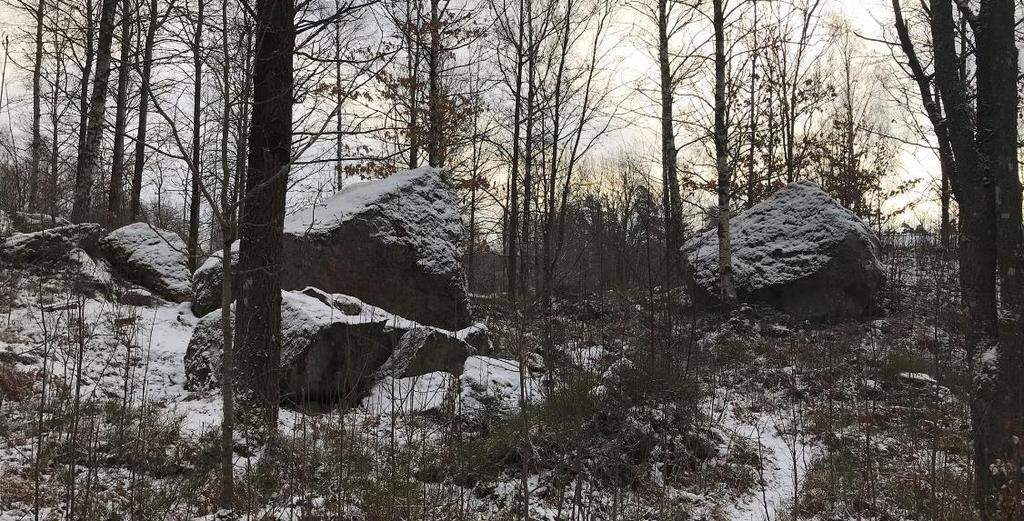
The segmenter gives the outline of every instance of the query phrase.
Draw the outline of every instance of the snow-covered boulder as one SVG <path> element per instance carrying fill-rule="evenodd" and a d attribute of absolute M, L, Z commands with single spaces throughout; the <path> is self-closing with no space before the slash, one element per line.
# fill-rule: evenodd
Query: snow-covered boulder
<path fill-rule="evenodd" d="M 416 376 L 400 378 L 386 377 L 375 384 L 361 404 L 361 408 L 370 414 L 387 415 L 396 413 L 407 414 L 425 414 L 442 412 L 446 406 L 453 405 L 457 378 L 449 372 L 438 371 Z"/>
<path fill-rule="evenodd" d="M 768 303 L 797 318 L 835 318 L 843 316 L 861 316 L 870 313 L 876 294 L 884 282 L 884 272 L 881 265 L 878 239 L 866 223 L 834 200 L 813 182 L 799 181 L 788 185 L 731 220 L 732 260 L 737 293 L 740 300 Z M 715 301 L 719 293 L 718 244 L 716 229 L 710 229 L 692 240 L 685 247 L 691 261 L 691 273 L 699 301 Z"/>
<path fill-rule="evenodd" d="M 192 275 L 193 289 L 193 295 L 191 307 L 194 314 L 198 316 L 203 316 L 221 307 L 222 272 L 223 250 L 212 253 L 196 270 Z M 232 266 L 237 266 L 238 254 L 238 241 L 234 241 L 232 248 Z"/>
<path fill-rule="evenodd" d="M 284 229 L 282 288 L 295 289 L 312 286 L 334 293 L 344 293 L 421 323 L 455 330 L 469 325 L 468 301 L 462 264 L 464 233 L 457 198 L 448 176 L 442 170 L 423 168 L 398 173 L 386 179 L 351 184 L 334 196 L 286 218 Z M 193 311 L 199 316 L 219 307 L 220 258 L 215 257 L 196 272 L 197 285 Z"/>
<path fill-rule="evenodd" d="M 0 211 L 0 237 L 5 237 L 17 233 L 30 233 L 58 227 L 70 225 L 69 221 L 63 218 L 39 213 L 33 213 L 16 211 L 12 212 L 4 211 Z"/>
<path fill-rule="evenodd" d="M 466 359 L 460 379 L 460 415 L 472 424 L 486 421 L 489 417 L 508 416 L 519 410 L 521 398 L 525 397 L 529 403 L 538 399 L 540 387 L 538 379 L 530 374 L 528 368 L 525 375 L 521 375 L 520 365 L 517 361 L 483 356 L 472 356 Z M 525 389 L 520 385 L 525 381 Z"/>
<path fill-rule="evenodd" d="M 381 374 L 396 375 L 419 375 L 434 371 L 441 370 L 456 374 L 460 372 L 464 362 L 474 351 L 472 347 L 450 332 L 433 328 L 415 327 L 404 332 L 386 364 L 380 370 Z"/>
<path fill-rule="evenodd" d="M 70 272 L 74 277 L 79 287 L 87 292 L 101 291 L 112 287 L 114 282 L 110 264 L 104 259 L 91 256 L 81 248 L 74 248 L 67 255 Z"/>
<path fill-rule="evenodd" d="M 513 415 L 520 409 L 521 387 L 519 364 L 513 360 L 471 355 L 460 366 L 456 376 L 447 371 L 428 372 L 417 376 L 397 377 L 384 377 L 375 383 L 360 405 L 367 413 L 384 415 L 395 414 L 423 414 L 440 413 L 449 407 L 471 428 L 482 428 L 490 422 Z M 526 370 L 526 401 L 533 402 L 539 399 L 540 381 Z"/>
<path fill-rule="evenodd" d="M 455 333 L 424 327 L 348 296 L 326 293 L 312 287 L 299 292 L 282 291 L 282 398 L 288 402 L 335 402 L 354 403 L 364 396 L 374 383 L 386 378 L 412 377 L 439 371 L 458 371 L 473 349 L 456 338 Z M 208 314 L 199 320 L 188 347 L 185 358 L 186 389 L 200 391 L 219 385 L 222 347 L 220 312 Z"/>
<path fill-rule="evenodd" d="M 72 252 L 79 249 L 88 252 L 96 252 L 97 242 L 104 232 L 98 224 L 84 223 L 57 227 L 29 233 L 17 233 L 5 239 L 0 245 L 0 259 L 6 266 L 21 267 L 34 267 L 68 263 L 75 264 Z"/>
<path fill-rule="evenodd" d="M 114 230 L 99 240 L 99 251 L 111 264 L 116 272 L 123 277 L 144 287 L 173 302 L 184 302 L 189 300 L 192 294 L 190 276 L 187 264 L 186 244 L 176 233 L 156 228 L 144 223 L 134 223 Z"/>
<path fill-rule="evenodd" d="M 734 217 L 731 223 L 732 245 L 732 262 L 737 296 L 743 301 L 768 303 L 797 318 L 835 318 L 845 316 L 862 316 L 870 313 L 874 299 L 885 282 L 878 238 L 866 223 L 831 198 L 812 181 L 798 181 L 787 185 L 762 202 Z M 719 294 L 718 237 L 714 228 L 695 237 L 686 247 L 698 301 L 715 301 Z"/>

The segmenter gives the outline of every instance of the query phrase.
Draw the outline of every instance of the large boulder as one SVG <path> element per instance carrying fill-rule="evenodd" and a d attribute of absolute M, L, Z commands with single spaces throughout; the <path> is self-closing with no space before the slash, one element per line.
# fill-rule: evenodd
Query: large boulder
<path fill-rule="evenodd" d="M 110 262 L 116 272 L 126 279 L 139 284 L 171 302 L 184 302 L 191 299 L 192 290 L 187 261 L 186 246 L 184 242 L 176 233 L 156 228 L 146 223 L 134 223 L 115 230 L 100 239 L 98 244 L 100 253 Z"/>
<path fill-rule="evenodd" d="M 36 267 L 68 264 L 71 259 L 72 251 L 81 250 L 92 253 L 96 251 L 98 242 L 104 231 L 98 224 L 85 223 L 60 226 L 39 231 L 24 233 L 15 233 L 0 243 L 0 260 L 4 265 L 19 267 Z"/>
<path fill-rule="evenodd" d="M 798 181 L 790 184 L 731 220 L 732 261 L 737 295 L 743 301 L 768 303 L 798 319 L 814 319 L 864 316 L 871 313 L 877 292 L 884 282 L 884 272 L 881 265 L 878 239 L 866 223 L 834 200 L 812 181 Z M 719 294 L 719 261 L 717 232 L 712 228 L 692 240 L 685 247 L 691 262 L 690 269 L 698 302 L 715 302 Z"/>
<path fill-rule="evenodd" d="M 451 332 L 422 326 L 346 295 L 330 294 L 310 287 L 300 292 L 282 291 L 282 399 L 289 403 L 354 403 L 367 394 L 373 384 L 385 378 L 413 377 L 438 371 L 459 371 L 465 358 L 472 354 L 472 348 Z M 185 355 L 186 389 L 200 391 L 219 386 L 222 347 L 220 312 L 205 315 L 196 326 Z"/>
<path fill-rule="evenodd" d="M 423 168 L 398 173 L 386 179 L 352 184 L 329 199 L 288 217 L 285 222 L 282 270 L 282 288 L 293 289 L 313 286 L 332 293 L 344 293 L 417 322 L 455 330 L 469 325 L 468 297 L 462 265 L 464 230 L 451 180 L 442 170 Z M 193 311 L 200 316 L 220 307 L 220 256 L 214 256 L 197 271 Z"/>

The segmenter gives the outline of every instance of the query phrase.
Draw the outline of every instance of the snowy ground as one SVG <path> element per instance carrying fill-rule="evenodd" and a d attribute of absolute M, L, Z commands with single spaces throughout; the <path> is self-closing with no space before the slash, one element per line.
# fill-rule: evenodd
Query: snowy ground
<path fill-rule="evenodd" d="M 863 453 L 842 454 L 851 441 L 859 448 L 869 436 L 875 460 L 873 477 L 853 474 L 834 486 L 851 497 L 836 499 L 840 506 L 816 505 L 822 520 L 852 507 L 866 509 L 856 495 L 861 478 L 878 480 L 878 508 L 908 512 L 923 508 L 945 509 L 952 520 L 959 512 L 961 479 L 970 472 L 964 460 L 965 409 L 957 397 L 957 373 L 934 372 L 930 352 L 949 358 L 952 369 L 960 353 L 941 326 L 946 319 L 933 312 L 946 297 L 932 294 L 949 286 L 939 277 L 911 270 L 902 275 L 904 310 L 873 322 L 814 330 L 800 325 L 742 319 L 730 334 L 719 330 L 702 330 L 700 343 L 713 352 L 735 349 L 740 359 L 717 380 L 714 398 L 704 407 L 721 441 L 716 449 L 722 456 L 741 443 L 757 454 L 749 469 L 756 477 L 745 492 L 704 487 L 660 488 L 665 500 L 696 517 L 721 521 L 773 521 L 790 517 L 794 493 L 802 499 L 823 486 L 814 469 L 825 456 L 849 458 L 857 466 Z M 181 439 L 195 442 L 221 422 L 220 396 L 214 392 L 194 394 L 184 390 L 184 353 L 197 320 L 186 303 L 136 307 L 95 298 L 78 301 L 55 280 L 24 275 L 5 288 L 16 295 L 10 307 L 0 307 L 0 362 L 13 363 L 19 370 L 42 369 L 43 351 L 48 349 L 49 392 L 74 383 L 77 336 L 86 338 L 80 397 L 116 401 L 123 398 L 126 378 L 133 403 L 156 402 L 165 416 L 180 418 Z M 409 380 L 385 381 L 376 388 L 363 408 L 347 413 L 345 422 L 378 458 L 389 452 L 391 439 L 427 459 L 426 445 L 444 451 L 448 426 L 436 423 L 437 412 L 465 381 L 442 374 L 432 374 Z M 32 518 L 30 505 L 9 502 L 30 484 L 35 453 L 34 414 L 37 393 L 19 405 L 0 403 L 0 474 L 18 479 L 0 480 L 0 521 Z M 484 496 L 474 490 L 422 485 L 438 498 L 462 489 L 460 504 L 476 519 L 491 519 L 508 513 L 517 500 L 520 484 L 513 474 L 490 483 Z M 572 365 L 602 376 L 619 356 L 613 345 L 580 340 L 564 345 Z M 537 519 L 554 519 L 559 513 L 552 500 L 550 473 L 531 476 L 532 509 Z M 474 379 L 501 390 L 511 406 L 516 404 L 518 377 L 498 364 Z M 330 498 L 288 492 L 274 506 L 276 519 L 289 519 L 289 513 L 312 509 Z M 281 430 L 299 438 L 310 426 L 334 420 L 285 410 L 281 415 Z M 844 416 L 829 428 L 821 427 L 814 401 L 832 392 Z M 590 500 L 591 516 L 615 502 L 615 494 L 583 482 L 577 492 Z M 934 460 L 939 471 L 937 505 L 911 503 L 931 493 L 905 487 L 931 484 L 928 468 Z M 835 345 L 839 375 L 824 365 L 823 347 Z M 244 476 L 260 456 L 236 457 L 237 473 Z M 109 468 L 100 477 L 115 484 L 124 480 L 123 469 Z M 794 436 L 794 421 L 787 406 L 798 399 L 803 410 Z M 657 467 L 650 468 L 650 487 L 662 481 Z M 789 357 L 802 360 L 799 378 L 794 373 Z M 80 333 L 73 327 L 80 312 L 87 327 Z M 386 465 L 381 465 L 374 479 L 386 477 Z M 606 392 L 605 383 L 597 382 L 594 393 Z M 53 473 L 52 481 L 59 484 L 60 472 Z M 75 396 L 73 387 L 61 396 Z"/>

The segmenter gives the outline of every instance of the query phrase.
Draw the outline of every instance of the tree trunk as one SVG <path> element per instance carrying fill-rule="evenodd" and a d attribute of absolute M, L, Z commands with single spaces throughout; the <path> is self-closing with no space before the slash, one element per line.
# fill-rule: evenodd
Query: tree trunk
<path fill-rule="evenodd" d="M 342 43 L 341 39 L 342 21 L 340 17 L 334 24 L 334 52 L 336 89 L 335 87 L 336 107 L 336 113 L 335 129 L 336 133 L 335 140 L 335 191 L 340 191 L 344 186 L 344 153 L 342 108 L 345 96 L 341 89 L 342 77 Z M 335 0 L 335 12 L 341 12 L 342 8 L 341 0 Z"/>
<path fill-rule="evenodd" d="M 158 0 L 151 0 L 149 6 L 149 20 L 144 45 L 141 76 L 140 81 L 140 101 L 138 127 L 135 146 L 129 221 L 138 222 L 141 211 L 140 204 L 145 158 L 145 148 L 147 136 L 147 128 L 148 106 L 150 95 L 150 86 L 155 35 L 160 22 L 158 18 Z"/>
<path fill-rule="evenodd" d="M 229 36 L 228 27 L 227 2 L 222 2 L 221 8 L 222 52 L 223 56 L 221 86 L 223 90 L 223 109 L 221 125 L 221 148 L 220 152 L 221 172 L 220 199 L 220 226 L 223 245 L 222 254 L 221 321 L 223 345 L 222 356 L 222 397 L 221 480 L 220 508 L 232 509 L 234 500 L 233 458 L 234 408 L 234 375 L 233 324 L 231 320 L 231 307 L 234 297 L 233 292 L 234 274 L 231 248 L 234 241 L 235 229 L 233 215 L 234 200 L 231 195 L 230 182 L 232 175 L 229 162 L 228 146 L 229 142 L 231 113 L 230 64 L 231 57 L 228 41 Z"/>
<path fill-rule="evenodd" d="M 442 121 L 444 109 L 442 101 L 440 79 L 440 27 L 441 21 L 439 7 L 440 0 L 430 0 L 431 13 L 430 30 L 430 46 L 428 59 L 429 101 L 429 134 L 427 143 L 428 149 L 428 162 L 431 167 L 440 167 L 444 164 L 443 153 Z"/>
<path fill-rule="evenodd" d="M 532 253 L 531 220 L 531 204 L 533 196 L 534 131 L 536 96 L 536 46 L 532 18 L 532 0 L 526 0 L 527 24 L 526 62 L 527 74 L 526 116 L 523 159 L 524 163 L 522 221 L 520 240 L 521 247 L 520 254 L 519 292 L 523 296 L 527 296 L 529 291 L 530 262 Z"/>
<path fill-rule="evenodd" d="M 907 60 L 911 75 L 917 85 L 925 111 L 932 125 L 938 143 L 941 175 L 940 200 L 941 204 L 940 225 L 940 236 L 943 247 L 949 247 L 950 225 L 950 183 L 955 180 L 956 162 L 951 146 L 946 120 L 943 114 L 940 90 L 937 82 L 932 94 L 931 78 L 926 72 L 917 55 L 907 26 L 902 14 L 900 0 L 892 0 L 896 29 L 901 48 Z"/>
<path fill-rule="evenodd" d="M 726 61 L 724 42 L 724 21 L 723 0 L 713 0 L 713 21 L 715 37 L 715 78 L 714 137 L 716 156 L 718 208 L 718 222 L 720 297 L 723 308 L 727 309 L 731 307 L 736 297 L 733 279 L 730 238 L 730 213 L 731 177 L 728 154 L 728 139 L 725 73 Z"/>
<path fill-rule="evenodd" d="M 109 82 L 112 43 L 117 0 L 103 0 L 100 21 L 96 53 L 96 69 L 88 111 L 85 138 L 80 144 L 76 169 L 76 178 L 72 218 L 73 222 L 83 222 L 91 217 L 91 199 L 94 176 L 98 168 L 98 157 L 105 126 L 105 116 L 106 100 Z"/>
<path fill-rule="evenodd" d="M 286 193 L 290 161 L 292 131 L 294 22 L 295 0 L 259 0 L 256 11 L 255 59 L 253 71 L 253 103 L 248 148 L 248 168 L 246 178 L 246 199 L 239 225 L 240 248 L 239 271 L 243 279 L 237 301 L 236 328 L 238 346 L 236 380 L 240 385 L 238 398 L 247 403 L 246 411 L 258 433 L 271 435 L 275 432 L 280 398 L 281 300 L 280 270 Z"/>
<path fill-rule="evenodd" d="M 202 32 L 204 21 L 205 0 L 198 0 L 193 48 L 194 83 L 193 88 L 193 128 L 190 175 L 191 183 L 187 241 L 188 267 L 190 272 L 194 272 L 198 266 L 199 256 L 199 232 L 201 203 L 200 192 L 200 184 L 202 180 L 202 126 L 201 122 L 202 112 L 202 89 L 203 49 Z"/>
<path fill-rule="evenodd" d="M 39 0 L 35 13 L 36 17 L 35 49 L 32 79 L 32 126 L 31 165 L 28 206 L 30 211 L 36 211 L 38 207 L 38 189 L 41 172 L 42 143 L 41 130 L 41 110 L 42 94 L 41 85 L 43 50 L 43 33 L 46 7 L 45 0 Z"/>
<path fill-rule="evenodd" d="M 419 2 L 415 2 L 416 8 L 416 18 L 413 20 L 413 1 L 407 1 L 406 6 L 406 24 L 405 31 L 406 35 L 407 61 L 409 117 L 408 135 L 409 145 L 409 169 L 416 169 L 419 165 L 419 156 L 421 132 L 418 128 L 419 108 L 419 93 L 420 39 L 414 31 L 419 30 L 422 19 Z"/>
<path fill-rule="evenodd" d="M 519 150 L 520 128 L 520 120 L 522 112 L 522 98 L 521 94 L 524 60 L 523 39 L 525 22 L 524 1 L 520 0 L 520 4 L 516 48 L 516 62 L 514 97 L 511 162 L 509 188 L 508 220 L 504 230 L 506 237 L 506 256 L 507 290 L 510 303 L 514 308 L 517 304 L 518 290 L 518 275 L 519 199 L 518 186 L 520 155 Z"/>
<path fill-rule="evenodd" d="M 128 0 L 121 0 L 121 44 L 119 60 L 118 82 L 116 100 L 116 113 L 114 131 L 114 139 L 109 194 L 107 210 L 108 222 L 112 225 L 119 225 L 122 220 L 122 209 L 123 187 L 125 168 L 125 137 L 127 122 L 128 85 L 131 31 L 131 19 Z"/>
<path fill-rule="evenodd" d="M 675 145 L 674 126 L 674 84 L 671 72 L 671 62 L 669 53 L 668 18 L 669 0 L 658 0 L 658 51 L 660 80 L 661 122 L 661 161 L 663 184 L 663 203 L 666 221 L 665 234 L 666 253 L 665 258 L 666 286 L 670 288 L 673 284 L 673 274 L 678 271 L 677 261 L 681 256 L 682 239 L 681 220 L 681 206 L 679 202 L 679 192 L 677 166 L 677 150 Z"/>
<path fill-rule="evenodd" d="M 935 77 L 945 108 L 951 147 L 956 159 L 956 175 L 951 180 L 960 207 L 961 229 L 960 252 L 960 273 L 963 301 L 968 319 L 966 338 L 971 375 L 976 374 L 997 338 L 996 283 L 996 228 L 994 187 L 991 179 L 982 172 L 975 140 L 974 117 L 964 80 L 960 74 L 955 39 L 955 29 L 950 0 L 931 0 L 932 23 L 931 29 L 935 52 Z M 989 506 L 994 483 L 988 466 L 992 459 L 990 406 L 993 399 L 991 386 L 984 385 L 971 395 L 971 412 L 976 499 L 983 513 Z"/>
<path fill-rule="evenodd" d="M 752 26 L 753 38 L 752 43 L 749 94 L 750 111 L 749 116 L 749 147 L 747 184 L 746 189 L 747 194 L 745 208 L 753 206 L 758 195 L 758 186 L 759 182 L 756 164 L 757 134 L 758 121 L 757 84 L 757 64 L 760 51 L 758 37 L 758 20 L 757 2 L 753 1 L 752 6 L 753 11 Z"/>
<path fill-rule="evenodd" d="M 976 414 L 975 435 L 977 490 L 983 519 L 1001 518 L 1005 515 L 1019 515 L 1019 506 L 1013 507 L 1017 514 L 999 512 L 1012 498 L 1000 501 L 1000 490 L 1008 479 L 1018 478 L 1022 473 L 1015 440 L 1024 434 L 1024 386 L 1021 347 L 1023 342 L 1021 313 L 1024 300 L 1024 278 L 1022 258 L 1022 204 L 1017 152 L 1018 62 L 1015 40 L 1015 4 L 1013 0 L 982 0 L 977 18 L 976 42 L 977 84 L 977 134 L 980 174 L 985 183 L 992 183 L 994 192 L 995 238 L 999 285 L 999 341 L 994 360 L 990 353 L 981 354 L 978 363 L 976 399 L 984 401 L 984 408 Z M 998 473 L 992 469 L 1000 462 L 1004 462 Z"/>

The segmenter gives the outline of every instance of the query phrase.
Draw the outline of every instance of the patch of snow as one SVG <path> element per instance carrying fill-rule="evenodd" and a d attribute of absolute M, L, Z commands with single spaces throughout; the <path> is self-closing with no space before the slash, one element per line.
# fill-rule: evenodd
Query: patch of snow
<path fill-rule="evenodd" d="M 518 410 L 521 396 L 521 380 L 520 365 L 517 361 L 483 356 L 471 356 L 466 359 L 460 381 L 460 393 L 462 412 L 472 414 L 483 412 L 486 407 L 491 406 L 505 414 Z M 528 370 L 522 381 L 527 385 L 522 394 L 529 403 L 540 398 L 539 380 L 531 375 Z"/>
<path fill-rule="evenodd" d="M 926 384 L 933 385 L 939 383 L 935 379 L 926 373 L 916 372 L 903 372 L 898 375 L 901 379 L 913 382 L 925 383 Z"/>
<path fill-rule="evenodd" d="M 449 373 L 438 371 L 419 376 L 400 378 L 386 377 L 376 384 L 361 404 L 361 408 L 371 414 L 409 414 L 440 410 L 451 395 L 455 377 Z"/>
<path fill-rule="evenodd" d="M 780 426 L 780 419 L 767 412 L 756 413 L 750 418 L 740 419 L 734 414 L 733 407 L 729 406 L 722 416 L 722 422 L 719 428 L 725 438 L 736 437 L 745 439 L 754 449 L 761 460 L 762 470 L 754 489 L 725 508 L 723 519 L 731 521 L 764 521 L 788 518 L 789 512 L 785 511 L 792 505 L 793 497 L 797 486 L 802 487 L 807 470 L 818 452 L 817 448 L 809 444 L 806 438 L 799 433 L 794 437 L 791 431 Z"/>

